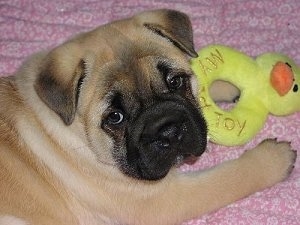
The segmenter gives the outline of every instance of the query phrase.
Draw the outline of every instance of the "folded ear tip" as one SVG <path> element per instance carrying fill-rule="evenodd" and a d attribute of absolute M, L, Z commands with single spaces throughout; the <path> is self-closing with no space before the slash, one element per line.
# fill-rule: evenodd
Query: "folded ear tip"
<path fill-rule="evenodd" d="M 193 50 L 189 52 L 189 55 L 194 58 L 197 58 L 198 57 L 198 53 L 194 50 Z"/>
<path fill-rule="evenodd" d="M 196 51 L 194 47 L 193 39 L 191 38 L 189 42 L 182 42 L 180 46 L 179 44 L 178 47 L 182 48 L 180 49 L 182 50 L 191 57 L 193 58 L 197 58 L 198 57 L 198 53 Z"/>
<path fill-rule="evenodd" d="M 198 55 L 196 51 L 194 50 L 192 25 L 188 15 L 182 12 L 175 10 L 161 9 L 157 10 L 147 11 L 138 15 L 137 17 L 144 27 L 165 38 L 172 42 L 174 45 L 192 57 L 197 57 Z"/>

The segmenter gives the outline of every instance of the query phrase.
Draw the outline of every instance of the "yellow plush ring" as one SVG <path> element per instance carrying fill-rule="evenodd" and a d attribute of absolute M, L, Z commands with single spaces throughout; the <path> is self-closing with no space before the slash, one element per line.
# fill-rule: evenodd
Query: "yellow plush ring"
<path fill-rule="evenodd" d="M 300 98 L 298 90 L 295 92 L 296 83 L 299 82 L 299 70 L 292 60 L 285 56 L 280 54 L 270 53 L 259 56 L 256 60 L 248 56 L 243 53 L 226 46 L 218 45 L 210 45 L 200 50 L 197 58 L 191 60 L 191 67 L 199 79 L 200 87 L 199 98 L 201 107 L 208 124 L 209 134 L 210 140 L 216 143 L 230 146 L 244 144 L 256 134 L 263 126 L 269 112 L 278 115 L 286 115 L 300 109 Z M 228 110 L 224 110 L 217 106 L 210 96 L 209 89 L 213 82 L 219 80 L 226 81 L 237 87 L 240 91 L 240 95 L 239 100 L 233 109 Z M 271 85 L 274 83 L 280 83 L 282 74 L 278 75 L 273 83 L 271 76 L 273 70 L 277 73 L 283 73 L 284 69 L 289 70 L 293 77 L 288 77 L 289 85 L 285 83 L 278 88 Z M 276 65 L 279 61 L 283 66 L 283 70 Z"/>

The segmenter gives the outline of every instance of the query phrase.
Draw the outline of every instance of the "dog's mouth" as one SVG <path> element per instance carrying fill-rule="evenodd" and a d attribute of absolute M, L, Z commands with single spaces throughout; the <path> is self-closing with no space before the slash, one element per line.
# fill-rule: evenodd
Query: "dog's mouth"
<path fill-rule="evenodd" d="M 179 167 L 183 165 L 184 164 L 190 165 L 194 165 L 197 161 L 199 158 L 200 157 L 192 154 L 187 154 L 183 156 L 178 156 L 177 158 L 177 162 L 176 166 Z"/>
<path fill-rule="evenodd" d="M 196 107 L 184 99 L 178 98 L 172 98 L 170 99 L 164 99 L 160 101 L 143 111 L 128 128 L 127 133 L 127 141 L 126 145 L 127 151 L 126 157 L 120 164 L 120 169 L 126 174 L 137 179 L 150 180 L 158 180 L 166 176 L 173 166 L 177 166 L 183 163 L 193 164 L 201 154 L 205 151 L 207 130 L 205 121 L 201 114 Z"/>

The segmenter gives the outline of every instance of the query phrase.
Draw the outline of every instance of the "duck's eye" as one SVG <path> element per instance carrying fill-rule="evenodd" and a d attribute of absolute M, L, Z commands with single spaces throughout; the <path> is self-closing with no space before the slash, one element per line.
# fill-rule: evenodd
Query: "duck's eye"
<path fill-rule="evenodd" d="M 284 63 L 289 67 L 292 68 L 292 67 L 288 62 Z"/>
<path fill-rule="evenodd" d="M 293 88 L 293 92 L 297 92 L 298 90 L 298 85 L 296 83 Z"/>

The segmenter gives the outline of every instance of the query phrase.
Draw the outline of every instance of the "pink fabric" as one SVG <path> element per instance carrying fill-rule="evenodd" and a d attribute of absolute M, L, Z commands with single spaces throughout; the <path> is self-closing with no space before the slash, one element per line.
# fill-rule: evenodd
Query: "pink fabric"
<path fill-rule="evenodd" d="M 69 1 L 59 0 L 44 1 L 38 0 L 0 0 L 0 72 L 1 76 L 13 73 L 27 55 L 42 49 L 54 46 L 77 32 L 86 30 L 104 23 L 131 15 L 142 10 L 157 8 L 171 8 L 183 11 L 189 14 L 193 23 L 195 43 L 197 49 L 211 43 L 226 44 L 239 49 L 252 56 L 269 51 L 277 51 L 286 54 L 294 59 L 300 66 L 300 0 L 278 0 L 274 1 L 266 0 L 255 1 L 251 0 L 246 1 L 242 0 L 200 0 L 196 1 L 180 0 L 157 0 L 153 1 L 133 0 L 114 0 L 110 1 L 78 0 Z M 212 224 L 267 224 L 274 225 L 279 224 L 300 225 L 300 162 L 298 158 L 294 172 L 289 179 L 269 189 L 246 198 L 217 211 L 184 223 L 193 225 Z M 207 168 L 226 160 L 238 157 L 244 150 L 257 144 L 265 138 L 274 138 L 291 142 L 294 149 L 300 153 L 300 112 L 289 116 L 281 117 L 275 117 L 270 115 L 262 131 L 246 145 L 231 148 L 209 144 L 208 150 L 193 167 L 184 166 L 184 170 Z"/>

